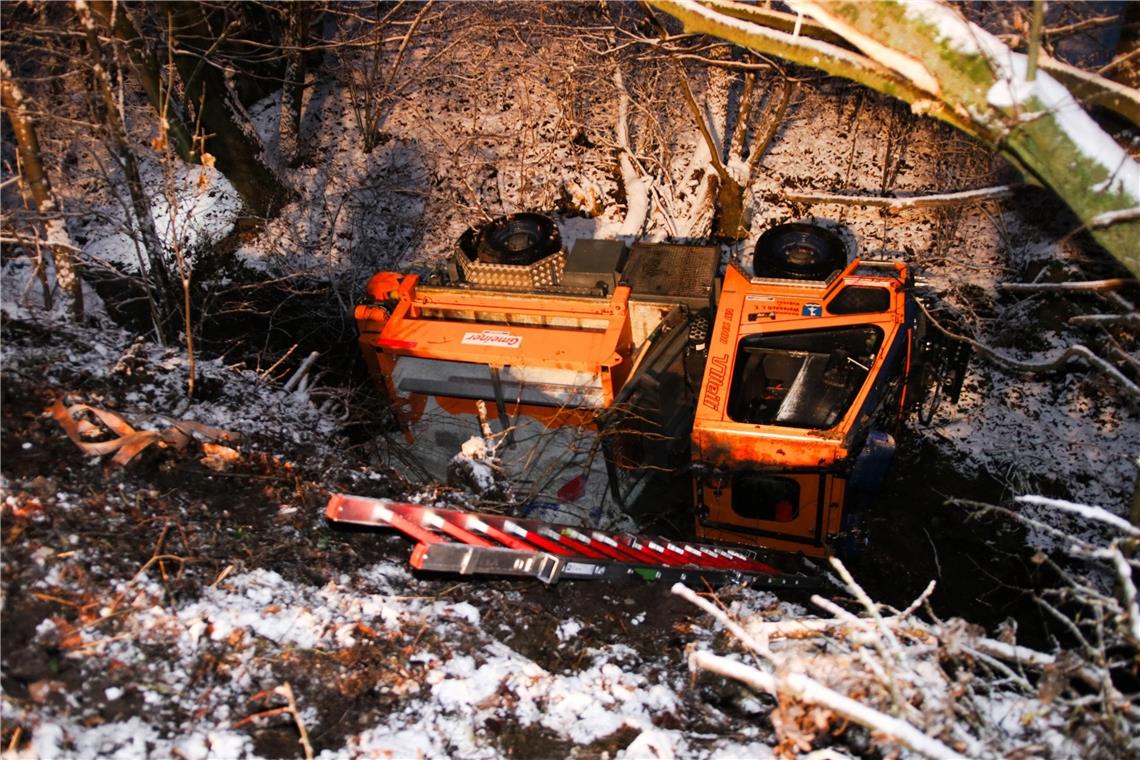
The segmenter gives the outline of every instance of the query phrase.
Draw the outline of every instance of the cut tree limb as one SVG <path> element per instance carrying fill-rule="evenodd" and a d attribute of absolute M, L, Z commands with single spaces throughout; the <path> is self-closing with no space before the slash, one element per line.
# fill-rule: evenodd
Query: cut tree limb
<path fill-rule="evenodd" d="M 912 109 L 945 121 L 970 134 L 977 136 L 967 120 L 930 99 L 929 94 L 870 58 L 848 48 L 735 18 L 719 10 L 725 3 L 715 0 L 702 4 L 689 0 L 648 0 L 649 4 L 681 20 L 686 31 L 712 34 L 752 50 L 823 71 L 828 74 L 852 80 L 911 104 Z"/>
<path fill-rule="evenodd" d="M 1105 71 L 1122 63 L 1121 59 L 1098 72 L 1089 72 L 1041 53 L 1038 57 L 1038 65 L 1063 84 L 1077 100 L 1086 106 L 1103 106 L 1133 123 L 1140 126 L 1140 91 L 1102 76 Z M 791 34 L 799 22 L 799 35 L 832 44 L 838 47 L 855 50 L 847 40 L 818 23 L 795 14 L 783 13 L 763 7 L 725 0 L 702 0 L 701 4 L 733 18 L 751 22 Z M 1055 34 L 1056 30 L 1046 29 L 1046 35 Z M 1091 19 L 1099 22 L 1103 19 Z"/>

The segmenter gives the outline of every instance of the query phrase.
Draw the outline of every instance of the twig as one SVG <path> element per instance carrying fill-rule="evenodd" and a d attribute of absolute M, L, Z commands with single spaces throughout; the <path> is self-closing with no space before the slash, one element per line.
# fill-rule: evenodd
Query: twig
<path fill-rule="evenodd" d="M 299 740 L 304 750 L 306 760 L 312 760 L 313 756 L 313 749 L 305 726 L 296 704 L 295 696 L 290 684 L 287 682 L 273 690 L 286 698 L 288 703 L 288 710 L 292 715 L 299 732 L 300 736 Z"/>
<path fill-rule="evenodd" d="M 221 571 L 214 581 L 209 587 L 211 589 L 215 588 L 234 571 L 236 565 L 229 564 Z"/>
<path fill-rule="evenodd" d="M 1051 655 L 1021 646 L 1010 644 L 992 639 L 984 638 L 973 641 L 973 648 L 989 656 L 1008 661 L 1040 668 L 1055 664 L 1056 659 Z"/>
<path fill-rule="evenodd" d="M 248 716 L 232 724 L 233 729 L 239 728 L 249 724 L 256 720 L 288 713 L 292 716 L 299 733 L 299 742 L 302 746 L 306 760 L 313 760 L 313 750 L 308 733 L 296 704 L 294 693 L 289 683 L 285 682 L 271 690 L 262 691 L 251 697 L 250 702 L 265 699 L 272 694 L 284 697 L 287 701 L 286 705 L 265 710 Z"/>
<path fill-rule="evenodd" d="M 736 636 L 743 643 L 756 654 L 766 657 L 770 656 L 770 651 L 766 641 L 757 639 L 732 619 L 721 609 L 707 600 L 699 596 L 683 584 L 675 583 L 671 590 L 673 594 L 680 596 L 710 614 Z"/>
<path fill-rule="evenodd" d="M 302 362 L 296 371 L 284 385 L 284 391 L 293 391 L 299 386 L 319 356 L 319 352 L 313 351 Z"/>
<path fill-rule="evenodd" d="M 830 557 L 830 563 L 840 576 L 848 588 L 867 611 L 884 637 L 890 645 L 896 660 L 899 656 L 899 642 L 885 622 L 881 614 L 878 604 L 874 602 L 866 592 L 855 580 L 843 563 L 836 557 Z"/>
<path fill-rule="evenodd" d="M 1129 221 L 1140 219 L 1140 206 L 1105 212 L 1099 214 L 1093 217 L 1089 222 L 1089 226 L 1095 229 L 1099 229 L 1104 228 L 1116 223 Z"/>
<path fill-rule="evenodd" d="M 914 300 L 936 330 L 951 339 L 969 344 L 980 354 L 1004 367 L 1018 372 L 1037 373 L 1052 371 L 1060 368 L 1073 359 L 1082 359 L 1120 384 L 1135 400 L 1140 398 L 1140 386 L 1128 378 L 1116 367 L 1094 353 L 1084 345 L 1078 344 L 1070 346 L 1053 359 L 1039 362 L 1023 362 L 1004 355 L 976 340 L 954 332 L 943 326 L 931 313 L 921 299 Z"/>
<path fill-rule="evenodd" d="M 1140 325 L 1140 314 L 1132 313 L 1127 314 L 1098 314 L 1080 315 L 1072 317 L 1067 320 L 1069 324 L 1077 326 L 1084 325 L 1130 324 Z"/>
<path fill-rule="evenodd" d="M 870 616 L 882 636 L 873 639 L 871 643 L 885 661 L 889 661 L 895 668 L 904 668 L 905 660 L 898 640 L 886 624 L 880 612 L 879 607 L 856 581 L 842 562 L 836 557 L 830 557 L 830 563 Z M 897 680 L 892 672 L 886 682 L 896 709 L 904 709 L 907 705 L 898 687 Z"/>
<path fill-rule="evenodd" d="M 1123 599 L 1128 619 L 1128 631 L 1134 643 L 1140 643 L 1140 608 L 1137 601 L 1137 590 L 1132 580 L 1131 567 L 1119 548 L 1114 542 L 1110 548 L 1113 564 L 1121 584 Z"/>
<path fill-rule="evenodd" d="M 1015 682 L 1019 686 L 1026 692 L 1032 694 L 1034 691 L 1032 686 L 1026 678 L 1018 673 L 998 659 L 978 649 L 970 647 L 965 647 L 964 650 L 972 656 L 986 663 L 989 667 L 1002 673 L 1011 681 Z"/>
<path fill-rule="evenodd" d="M 295 343 L 275 362 L 267 369 L 259 373 L 258 378 L 259 382 L 263 381 L 283 362 L 290 357 L 299 345 Z"/>

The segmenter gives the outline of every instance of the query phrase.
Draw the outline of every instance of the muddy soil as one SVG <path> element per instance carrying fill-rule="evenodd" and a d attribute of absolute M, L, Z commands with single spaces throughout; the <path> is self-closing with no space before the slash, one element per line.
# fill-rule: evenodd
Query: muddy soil
<path fill-rule="evenodd" d="M 0 464 L 7 492 L 3 517 L 3 692 L 17 704 L 75 705 L 89 726 L 117 722 L 146 707 L 140 687 L 169 665 L 158 647 L 141 663 L 101 662 L 76 645 L 78 631 L 110 639 L 124 635 L 112 613 L 125 594 L 124 579 L 159 578 L 166 605 L 192 601 L 232 573 L 262 568 L 314 591 L 381 561 L 404 563 L 411 544 L 386 532 L 332 527 L 321 516 L 329 495 L 335 490 L 401 499 L 417 488 L 398 473 L 378 466 L 374 419 L 372 437 L 299 435 L 284 420 L 266 420 L 264 431 L 244 439 L 239 460 L 221 472 L 203 464 L 200 451 L 147 450 L 124 468 L 81 453 L 44 411 L 63 394 L 79 394 L 93 403 L 123 410 L 144 383 L 156 381 L 140 367 L 131 375 L 86 373 L 79 364 L 52 367 L 49 351 L 42 366 L 24 360 L 4 377 Z M 603 648 L 625 645 L 622 667 L 682 693 L 684 710 L 656 717 L 661 726 L 711 737 L 758 730 L 757 703 L 742 687 L 708 676 L 688 681 L 685 650 L 708 620 L 669 592 L 668 584 L 567 582 L 548 587 L 534 581 L 474 580 L 422 574 L 392 592 L 396 594 L 478 605 L 481 629 L 550 673 L 576 673 Z M 1014 618 L 1032 645 L 1049 633 L 1032 611 L 1028 592 L 1038 581 L 1019 534 L 944 504 L 947 495 L 992 502 L 1004 494 L 995 480 L 963 477 L 918 440 L 904 445 L 892 478 L 866 524 L 870 548 L 852 568 L 874 597 L 899 607 L 907 605 L 933 577 L 940 583 L 932 605 L 939 616 L 960 616 L 989 627 Z M 315 751 L 342 748 L 348 738 L 415 704 L 410 685 L 421 677 L 410 655 L 421 650 L 479 654 L 487 638 L 477 630 L 445 639 L 427 628 L 395 631 L 362 631 L 358 644 L 330 655 L 302 649 L 268 649 L 263 653 L 278 681 L 291 684 L 312 715 L 309 728 Z M 482 727 L 504 756 L 598 756 L 624 748 L 634 737 L 625 729 L 588 745 L 575 745 L 535 723 L 524 727 L 505 717 Z M 668 509 L 659 497 L 652 517 L 641 513 L 647 531 L 683 539 L 690 533 L 684 478 L 661 481 L 655 493 L 671 493 Z M 7 320 L 2 335 L 7 350 L 47 343 L 72 356 L 89 349 L 79 333 L 47 331 L 31 323 Z M 224 642 L 199 653 L 184 688 L 205 700 L 234 664 Z M 248 723 L 256 753 L 267 758 L 295 756 L 297 735 L 287 717 Z M 160 722 L 173 737 L 196 714 L 182 702 L 163 703 Z M 20 747 L 22 726 L 6 722 L 0 741 Z M 780 591 L 771 598 L 811 607 L 807 593 Z M 251 389 L 221 384 L 215 391 L 222 402 Z M 253 692 L 243 708 L 250 716 L 262 709 Z M 740 589 L 720 588 L 721 601 L 730 604 Z M 65 563 L 75 551 L 83 553 L 83 564 Z M 122 689 L 122 699 L 105 699 L 108 689 Z M 575 636 L 565 635 L 567 621 L 577 626 Z M 49 620 L 57 635 L 42 635 Z"/>

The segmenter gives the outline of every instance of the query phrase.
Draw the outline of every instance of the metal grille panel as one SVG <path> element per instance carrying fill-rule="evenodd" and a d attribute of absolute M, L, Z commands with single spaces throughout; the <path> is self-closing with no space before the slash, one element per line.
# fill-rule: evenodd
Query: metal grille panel
<path fill-rule="evenodd" d="M 700 308 L 708 306 L 713 283 L 719 268 L 720 257 L 719 250 L 714 246 L 691 246 L 683 245 L 634 243 L 622 278 L 632 287 L 633 298 L 641 300 L 657 300 L 684 304 L 692 308 Z"/>

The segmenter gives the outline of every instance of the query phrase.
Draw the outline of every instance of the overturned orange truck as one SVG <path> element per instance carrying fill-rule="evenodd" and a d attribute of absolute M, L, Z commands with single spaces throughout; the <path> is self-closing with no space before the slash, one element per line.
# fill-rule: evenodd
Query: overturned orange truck
<path fill-rule="evenodd" d="M 760 237 L 750 261 L 732 260 L 722 267 L 719 247 L 581 239 L 565 250 L 556 223 L 542 214 L 513 214 L 465 232 L 445 271 L 429 276 L 378 272 L 367 285 L 368 300 L 356 308 L 359 342 L 368 367 L 381 384 L 414 451 L 454 454 L 465 435 L 498 437 L 501 452 L 518 451 L 515 461 L 533 464 L 544 437 L 573 432 L 575 442 L 544 447 L 559 466 L 526 476 L 525 498 L 558 510 L 608 499 L 625 508 L 637 499 L 646 480 L 661 472 L 688 473 L 696 532 L 700 538 L 819 556 L 835 550 L 859 508 L 881 480 L 894 450 L 893 434 L 924 383 L 918 370 L 932 354 L 906 264 L 858 259 L 837 230 L 799 222 L 772 227 Z M 960 387 L 962 366 L 947 385 Z M 442 425 L 460 432 L 439 438 Z"/>

